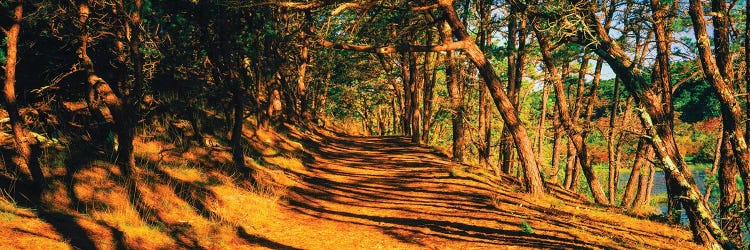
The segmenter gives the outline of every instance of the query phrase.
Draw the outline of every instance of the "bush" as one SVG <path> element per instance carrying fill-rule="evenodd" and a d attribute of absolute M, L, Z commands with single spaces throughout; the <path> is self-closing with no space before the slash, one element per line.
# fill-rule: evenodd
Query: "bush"
<path fill-rule="evenodd" d="M 692 160 L 695 163 L 713 163 L 714 159 L 714 155 L 716 148 L 716 143 L 706 142 L 699 146 L 698 151 L 693 155 Z"/>

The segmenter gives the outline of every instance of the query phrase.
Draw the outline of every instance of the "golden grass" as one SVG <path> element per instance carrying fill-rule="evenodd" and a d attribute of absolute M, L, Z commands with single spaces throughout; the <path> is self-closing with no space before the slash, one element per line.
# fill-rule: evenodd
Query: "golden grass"
<path fill-rule="evenodd" d="M 65 240 L 55 231 L 53 227 L 37 217 L 35 212 L 32 209 L 20 207 L 12 200 L 3 195 L 0 199 L 0 228 L 0 249 L 70 249 Z"/>

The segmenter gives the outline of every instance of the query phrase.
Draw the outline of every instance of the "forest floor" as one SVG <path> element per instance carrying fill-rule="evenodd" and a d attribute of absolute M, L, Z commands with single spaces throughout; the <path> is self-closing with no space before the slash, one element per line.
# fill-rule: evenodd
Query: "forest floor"
<path fill-rule="evenodd" d="M 256 248 L 289 249 L 475 249 L 515 248 L 698 249 L 691 241 L 691 233 L 682 228 L 624 215 L 621 210 L 593 206 L 574 194 L 554 188 L 551 195 L 537 199 L 518 192 L 521 188 L 511 177 L 493 178 L 473 167 L 454 163 L 434 150 L 412 144 L 402 137 L 360 137 L 288 127 L 285 132 L 244 131 L 249 147 L 247 161 L 254 169 L 254 183 L 227 169 L 232 160 L 227 147 L 179 146 L 141 136 L 136 144 L 140 168 L 135 171 L 132 178 L 123 178 L 118 168 L 96 154 L 68 151 L 67 159 L 56 159 L 62 155 L 51 155 L 44 161 L 51 190 L 38 197 L 16 190 L 0 200 L 0 249 L 61 249 L 68 248 L 91 249 L 221 249 Z M 4 185 L 12 182 L 3 176 Z"/>

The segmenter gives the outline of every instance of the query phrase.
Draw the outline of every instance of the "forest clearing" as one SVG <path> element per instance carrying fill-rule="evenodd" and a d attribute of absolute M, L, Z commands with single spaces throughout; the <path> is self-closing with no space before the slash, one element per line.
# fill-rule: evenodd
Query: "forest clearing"
<path fill-rule="evenodd" d="M 0 58 L 3 86 L 0 121 L 0 249 L 655 249 L 747 249 L 750 245 L 750 149 L 750 5 L 745 1 L 707 0 L 660 1 L 618 0 L 587 1 L 453 0 L 388 1 L 375 0 L 1 0 L 0 5 Z"/>

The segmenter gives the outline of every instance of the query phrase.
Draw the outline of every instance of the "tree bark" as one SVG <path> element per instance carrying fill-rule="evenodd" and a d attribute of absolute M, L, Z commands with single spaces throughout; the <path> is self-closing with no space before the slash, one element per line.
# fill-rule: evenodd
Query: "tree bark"
<path fill-rule="evenodd" d="M 478 119 L 479 141 L 478 153 L 479 161 L 480 166 L 485 167 L 489 167 L 489 160 L 490 148 L 491 136 L 490 125 L 491 127 L 490 118 L 490 107 L 487 87 L 483 85 L 479 85 L 479 115 Z"/>
<path fill-rule="evenodd" d="M 507 80 L 508 95 L 517 110 L 516 94 L 517 90 L 516 82 L 518 70 L 517 71 L 518 64 L 516 64 L 518 53 L 516 46 L 518 39 L 519 24 L 518 19 L 518 13 L 517 9 L 511 6 L 509 11 L 508 20 L 507 51 L 508 55 L 507 68 L 508 79 Z M 499 145 L 499 162 L 500 168 L 505 174 L 510 174 L 512 170 L 512 144 L 507 130 L 504 126 L 501 134 L 501 138 Z"/>
<path fill-rule="evenodd" d="M 235 165 L 235 168 L 243 174 L 245 178 L 250 178 L 251 174 L 250 169 L 246 167 L 244 156 L 244 151 L 242 141 L 244 122 L 244 91 L 240 80 L 238 79 L 237 74 L 234 70 L 230 70 L 230 76 L 232 96 L 233 116 L 233 122 L 230 141 L 232 150 L 233 161 Z"/>
<path fill-rule="evenodd" d="M 721 193 L 719 205 L 720 217 L 720 224 L 730 241 L 738 246 L 742 246 L 742 215 L 740 214 L 742 198 L 738 190 L 735 177 L 737 173 L 737 166 L 736 161 L 741 159 L 736 157 L 731 140 L 732 132 L 722 128 L 722 144 L 720 149 L 719 170 L 718 180 Z M 721 0 L 711 0 L 712 11 L 719 14 L 713 16 L 715 57 L 717 66 L 723 79 L 726 83 L 728 88 L 732 85 L 733 79 L 733 67 L 729 49 L 730 45 L 729 38 L 729 15 L 725 1 Z M 722 109 L 722 123 L 724 127 L 742 127 L 738 121 L 734 124 L 728 109 Z M 736 137 L 743 138 L 743 134 L 737 134 Z"/>
<path fill-rule="evenodd" d="M 638 177 L 637 181 L 638 183 L 638 191 L 635 198 L 635 202 L 631 205 L 635 209 L 640 208 L 648 204 L 650 199 L 651 192 L 653 185 L 653 181 L 655 173 L 655 169 L 653 164 L 648 161 L 643 161 L 642 172 L 640 176 L 632 176 L 634 177 Z M 647 149 L 646 154 L 644 157 L 648 159 L 649 157 L 653 158 L 654 154 L 652 148 L 648 145 L 646 145 Z"/>
<path fill-rule="evenodd" d="M 421 98 L 422 87 L 421 83 L 423 82 L 417 80 L 417 57 L 415 52 L 410 52 L 408 56 L 409 66 L 409 72 L 410 76 L 409 78 L 410 92 L 411 98 L 410 96 L 411 106 L 410 110 L 411 128 L 411 141 L 420 145 L 421 141 L 421 128 L 422 130 L 421 121 L 421 111 L 420 104 L 422 103 Z"/>
<path fill-rule="evenodd" d="M 577 172 L 577 160 L 575 147 L 572 141 L 569 137 L 566 144 L 567 148 L 566 162 L 565 183 L 565 188 L 572 191 L 576 193 L 578 192 L 578 184 L 579 172 Z M 561 126 L 563 126 L 562 121 L 561 122 Z"/>
<path fill-rule="evenodd" d="M 729 140 L 732 144 L 732 146 L 736 159 L 735 163 L 738 165 L 744 183 L 750 183 L 750 152 L 744 137 L 744 131 L 742 131 L 742 111 L 729 82 L 732 79 L 727 79 L 722 75 L 732 71 L 729 65 L 724 65 L 721 69 L 712 56 L 711 43 L 707 32 L 706 25 L 705 14 L 700 0 L 690 0 L 689 12 L 693 23 L 695 36 L 697 43 L 701 64 L 706 81 L 713 87 L 720 101 L 723 119 L 728 119 L 724 123 L 724 130 L 730 134 Z M 716 47 L 718 54 L 728 53 L 723 49 L 729 49 L 717 44 Z M 750 185 L 745 185 L 744 191 L 745 197 L 750 197 Z M 750 204 L 747 198 L 744 205 Z"/>
<path fill-rule="evenodd" d="M 632 167 L 631 175 L 626 185 L 621 204 L 621 206 L 628 208 L 632 207 L 635 200 L 635 194 L 638 189 L 641 175 L 642 175 L 641 170 L 645 164 L 647 153 L 649 147 L 644 139 L 641 139 L 638 144 L 634 161 Z"/>
<path fill-rule="evenodd" d="M 478 130 L 479 143 L 478 152 L 478 161 L 481 166 L 486 168 L 490 166 L 489 160 L 491 144 L 491 111 L 492 113 L 488 93 L 488 88 L 483 85 L 479 85 Z M 487 53 L 488 38 L 491 33 L 488 29 L 489 21 L 489 11 L 485 1 L 478 1 L 478 12 L 479 20 L 477 42 L 479 48 L 483 53 Z"/>
<path fill-rule="evenodd" d="M 465 54 L 478 69 L 489 89 L 491 95 L 513 138 L 521 161 L 521 165 L 524 170 L 524 182 L 526 185 L 526 191 L 533 195 L 542 195 L 545 191 L 544 185 L 531 145 L 531 141 L 510 99 L 503 90 L 500 80 L 491 64 L 483 53 L 474 42 L 470 42 L 471 38 L 463 24 L 454 9 L 452 0 L 439 0 L 439 7 L 453 31 L 454 36 L 459 40 L 466 42 Z"/>
<path fill-rule="evenodd" d="M 465 136 L 464 137 L 465 131 L 463 122 L 464 116 L 463 99 L 463 95 L 457 78 L 454 55 L 454 51 L 447 51 L 444 61 L 445 67 L 445 74 L 452 113 L 451 117 L 452 123 L 452 160 L 459 162 L 464 162 Z M 444 24 L 441 30 L 441 39 L 444 43 L 452 41 L 450 28 L 448 24 Z"/>
<path fill-rule="evenodd" d="M 743 240 L 741 228 L 743 223 L 741 211 L 742 209 L 742 197 L 737 187 L 736 176 L 738 173 L 733 151 L 731 143 L 727 140 L 722 140 L 720 158 L 718 179 L 720 191 L 719 207 L 720 217 L 720 224 L 722 228 L 731 242 L 738 246 L 742 246 Z M 725 139 L 730 136 L 727 132 L 723 132 L 721 136 Z"/>
<path fill-rule="evenodd" d="M 612 99 L 612 107 L 610 111 L 609 124 L 609 129 L 607 138 L 608 154 L 608 160 L 610 171 L 610 187 L 612 184 L 614 171 L 611 170 L 619 167 L 619 163 L 617 145 L 615 141 L 615 135 L 617 134 L 616 123 L 616 119 L 619 108 L 620 90 L 620 83 L 619 79 L 615 79 L 614 87 L 614 91 Z M 633 180 L 636 175 L 636 164 L 634 164 L 630 179 L 626 187 L 622 205 L 628 207 L 632 200 L 626 199 L 630 193 L 631 196 L 638 179 Z M 641 147 L 643 142 L 639 142 L 638 149 L 636 155 L 636 162 L 637 162 L 642 152 Z M 611 202 L 612 197 L 610 197 Z"/>
<path fill-rule="evenodd" d="M 721 153 L 723 142 L 723 128 L 721 132 L 722 136 L 716 141 L 715 148 L 714 152 L 712 165 L 710 173 L 711 176 L 716 176 L 718 173 L 719 166 L 721 162 L 721 157 L 722 151 Z M 712 191 L 713 193 L 713 184 L 706 182 L 705 185 L 704 202 L 708 204 Z"/>
<path fill-rule="evenodd" d="M 552 170 L 550 176 L 550 177 L 554 183 L 558 183 L 559 181 L 558 175 L 560 162 L 560 155 L 562 144 L 562 133 L 563 135 L 562 128 L 560 123 L 559 110 L 556 104 L 553 108 L 554 117 L 553 122 L 553 141 L 552 158 L 551 162 L 552 166 Z"/>
<path fill-rule="evenodd" d="M 564 187 L 569 190 L 573 190 L 573 180 L 578 178 L 579 176 L 575 173 L 576 169 L 576 156 L 575 149 L 570 139 L 566 139 L 566 150 L 564 183 Z M 561 76 L 563 84 L 568 84 L 570 73 L 570 62 L 566 61 L 562 63 L 562 76 Z M 562 123 L 562 116 L 558 114 L 559 116 L 557 117 L 560 129 L 563 134 L 567 133 L 563 129 L 564 127 Z M 570 101 L 571 95 L 570 87 L 567 92 L 564 96 L 557 98 L 565 98 Z M 554 107 L 558 108 L 558 112 L 560 111 L 557 105 Z M 577 192 L 577 188 L 572 191 Z"/>
<path fill-rule="evenodd" d="M 411 86 L 413 82 L 411 78 L 412 74 L 410 71 L 410 66 L 409 53 L 405 52 L 400 54 L 400 60 L 402 85 L 403 89 L 403 102 L 402 127 L 405 136 L 412 136 L 412 108 L 413 108 L 411 99 L 413 95 L 412 94 L 412 88 Z"/>
<path fill-rule="evenodd" d="M 571 116 L 571 124 L 576 127 L 578 127 L 579 123 L 581 108 L 583 103 L 584 95 L 586 71 L 587 71 L 589 58 L 588 53 L 584 51 L 583 55 L 581 57 L 581 61 L 578 72 L 578 81 L 575 100 L 570 103 L 571 106 L 569 107 L 573 109 Z M 571 139 L 569 142 L 569 149 L 573 149 L 569 153 L 570 157 L 568 163 L 572 170 L 572 180 L 569 188 L 575 192 L 577 192 L 577 190 L 580 185 L 580 176 L 582 168 L 582 158 L 576 157 L 577 153 L 577 150 Z M 584 143 L 580 146 L 587 148 L 586 139 L 584 136 L 585 131 L 581 131 L 581 136 Z M 570 96 L 570 91 L 568 93 Z"/>

